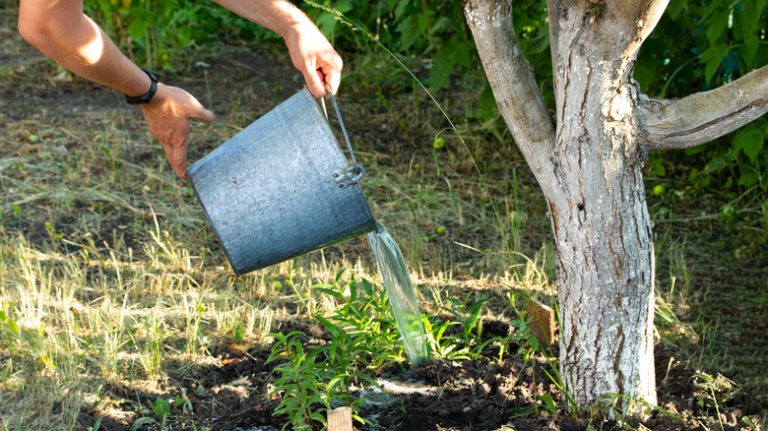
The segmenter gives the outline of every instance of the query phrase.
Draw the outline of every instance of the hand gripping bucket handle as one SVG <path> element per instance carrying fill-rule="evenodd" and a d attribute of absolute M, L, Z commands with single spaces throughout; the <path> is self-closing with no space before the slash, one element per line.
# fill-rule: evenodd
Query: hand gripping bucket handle
<path fill-rule="evenodd" d="M 334 108 L 351 160 L 346 158 L 317 102 L 305 88 L 286 100 L 190 167 L 188 173 L 197 197 L 235 272 L 239 275 L 375 230 L 376 224 L 367 202 L 358 184 L 365 171 L 356 158 L 337 103 L 330 91 L 328 96 Z"/>

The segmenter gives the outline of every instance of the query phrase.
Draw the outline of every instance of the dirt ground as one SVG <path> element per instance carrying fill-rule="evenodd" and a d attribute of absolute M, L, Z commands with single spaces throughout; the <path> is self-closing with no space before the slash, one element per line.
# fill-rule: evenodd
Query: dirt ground
<path fill-rule="evenodd" d="M 625 424 L 610 420 L 592 424 L 570 416 L 561 408 L 546 409 L 546 399 L 560 407 L 566 400 L 544 373 L 547 359 L 537 356 L 532 363 L 510 354 L 500 363 L 490 356 L 466 362 L 436 361 L 413 368 L 392 366 L 374 377 L 412 391 L 389 389 L 367 394 L 362 416 L 376 419 L 363 429 L 404 430 L 485 430 L 498 429 L 531 430 L 645 429 L 656 430 L 756 430 L 768 410 L 768 285 L 768 263 L 765 253 L 736 253 L 743 244 L 710 221 L 685 223 L 657 221 L 657 235 L 669 247 L 683 248 L 689 267 L 691 300 L 679 318 L 701 332 L 695 339 L 684 335 L 685 329 L 658 341 L 656 364 L 660 410 L 641 423 Z M 19 134 L 23 124 L 59 124 L 62 119 L 88 130 L 94 118 L 118 111 L 126 123 L 117 125 L 136 137 L 146 134 L 138 112 L 124 105 L 121 95 L 65 74 L 23 43 L 15 35 L 12 16 L 0 17 L 0 102 L 1 158 L 37 150 L 27 136 Z M 201 135 L 190 148 L 190 160 L 196 160 L 234 132 L 234 124 L 259 116 L 302 85 L 285 59 L 277 59 L 244 47 L 223 45 L 193 53 L 176 75 L 165 74 L 166 80 L 190 90 L 220 116 L 216 132 Z M 182 364 L 168 377 L 172 386 L 183 388 L 194 406 L 194 414 L 172 417 L 168 430 L 270 430 L 282 427 L 286 420 L 271 413 L 280 399 L 269 394 L 274 364 L 265 365 L 268 348 L 262 347 L 238 355 L 221 345 L 210 350 L 217 363 L 207 366 Z M 340 97 L 351 134 L 357 138 L 361 155 L 377 159 L 368 174 L 375 177 L 392 169 L 431 163 L 431 142 L 434 131 L 443 126 L 434 114 L 419 116 L 430 107 L 429 103 L 409 88 L 391 86 L 387 105 L 380 102 L 350 60 L 351 78 Z M 24 235 L 32 244 L 49 240 L 45 224 L 33 216 L 26 220 L 12 217 L 10 205 L 4 204 L 3 235 Z M 696 386 L 696 369 L 725 374 L 738 386 L 717 402 L 718 418 L 710 394 Z M 525 233 L 525 244 L 538 244 L 547 234 L 548 224 L 535 190 L 525 195 L 533 218 Z M 82 410 L 78 429 L 89 429 L 101 417 L 101 430 L 131 430 L 132 421 L 108 416 L 100 409 Z M 145 406 L 155 395 L 115 381 L 105 389 L 113 398 Z M 133 163 L 158 164 L 159 149 L 140 147 L 125 157 Z M 674 259 L 659 258 L 659 285 L 668 286 L 676 264 Z M 117 215 L 93 231 L 97 237 L 121 226 L 131 225 L 131 220 Z M 468 233 L 476 228 L 478 244 L 490 240 L 480 227 L 465 228 L 442 218 L 449 230 Z M 89 228 L 60 219 L 54 223 L 67 236 Z M 452 261 L 460 262 L 472 254 L 446 240 L 443 251 L 451 247 Z M 471 167 L 455 163 L 455 174 L 471 173 Z M 525 170 L 520 174 L 530 191 L 536 187 Z M 426 269 L 446 263 L 426 259 Z M 510 328 L 503 322 L 496 329 L 501 335 Z M 71 152 L 89 142 L 70 143 Z M 126 230 L 126 242 L 140 242 Z M 471 278 L 471 268 L 457 272 Z M 506 156 L 506 151 L 488 158 Z M 389 208 L 382 203 L 379 212 Z M 496 191 L 506 187 L 497 183 Z"/>

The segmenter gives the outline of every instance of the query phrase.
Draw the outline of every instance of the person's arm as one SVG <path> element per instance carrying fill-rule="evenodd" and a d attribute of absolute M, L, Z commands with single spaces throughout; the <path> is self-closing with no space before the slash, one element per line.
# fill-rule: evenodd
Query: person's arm
<path fill-rule="evenodd" d="M 111 40 L 96 23 L 83 14 L 82 0 L 21 0 L 18 24 L 20 35 L 47 56 L 69 70 L 87 79 L 116 89 L 129 96 L 142 96 L 150 87 L 151 80 L 142 70 L 122 54 Z M 185 177 L 186 159 L 186 149 L 190 132 L 191 119 L 208 122 L 215 116 L 203 107 L 195 98 L 182 89 L 158 83 L 157 92 L 150 103 L 140 105 L 151 132 L 163 146 L 170 165 L 179 177 Z"/>
<path fill-rule="evenodd" d="M 326 93 L 325 84 L 330 84 L 333 94 L 338 91 L 343 63 L 340 57 L 325 37 L 305 14 L 286 0 L 213 0 L 218 4 L 251 21 L 267 28 L 279 34 L 284 40 L 288 49 L 293 64 L 302 74 L 309 90 L 316 97 L 323 97 Z"/>

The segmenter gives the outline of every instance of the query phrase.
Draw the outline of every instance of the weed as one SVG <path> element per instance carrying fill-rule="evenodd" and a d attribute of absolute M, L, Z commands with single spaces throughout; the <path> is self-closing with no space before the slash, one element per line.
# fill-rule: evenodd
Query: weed
<path fill-rule="evenodd" d="M 641 416 L 654 414 L 668 417 L 678 421 L 683 421 L 682 417 L 663 407 L 652 405 L 644 399 L 621 394 L 609 393 L 604 393 L 587 409 L 589 416 L 590 422 L 598 422 L 607 419 L 615 419 L 620 427 L 633 429 L 631 424 L 636 423 Z"/>
<path fill-rule="evenodd" d="M 698 390 L 694 395 L 697 401 L 697 406 L 708 413 L 710 409 L 714 408 L 716 416 L 721 425 L 721 429 L 725 429 L 722 419 L 720 407 L 733 397 L 737 389 L 735 383 L 718 373 L 716 376 L 697 370 L 694 375 L 692 385 Z"/>
<path fill-rule="evenodd" d="M 367 375 L 352 371 L 355 358 L 350 355 L 355 352 L 348 350 L 350 340 L 342 333 L 337 333 L 333 344 L 324 346 L 317 345 L 304 348 L 305 334 L 297 330 L 288 334 L 274 333 L 275 342 L 267 363 L 278 362 L 274 369 L 276 376 L 273 394 L 280 396 L 280 402 L 273 412 L 277 415 L 284 415 L 288 417 L 291 426 L 296 430 L 312 430 L 311 422 L 317 422 L 327 426 L 325 414 L 335 404 L 350 406 L 356 412 L 363 400 L 353 399 L 349 392 L 352 383 L 361 380 L 374 383 Z M 356 418 L 363 423 L 361 418 L 355 414 Z"/>

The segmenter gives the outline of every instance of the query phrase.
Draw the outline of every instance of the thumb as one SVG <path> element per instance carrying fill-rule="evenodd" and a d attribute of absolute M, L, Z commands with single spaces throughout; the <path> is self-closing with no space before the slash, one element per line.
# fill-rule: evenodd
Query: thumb
<path fill-rule="evenodd" d="M 190 116 L 190 118 L 194 119 L 203 123 L 207 124 L 211 122 L 215 119 L 215 114 L 209 110 L 206 109 L 201 106 L 201 108 Z"/>

